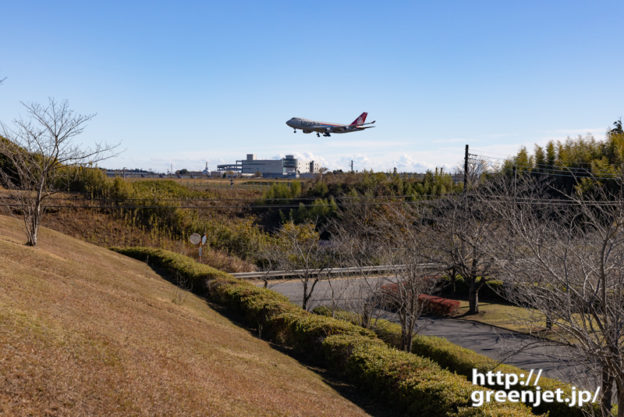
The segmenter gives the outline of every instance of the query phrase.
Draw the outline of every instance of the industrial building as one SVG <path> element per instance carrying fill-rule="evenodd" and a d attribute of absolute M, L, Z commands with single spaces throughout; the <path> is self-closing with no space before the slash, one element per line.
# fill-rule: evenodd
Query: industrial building
<path fill-rule="evenodd" d="M 267 160 L 256 159 L 255 154 L 247 154 L 245 160 L 238 160 L 233 164 L 223 164 L 217 166 L 218 171 L 224 173 L 228 172 L 244 176 L 251 176 L 258 175 L 267 178 L 294 178 L 298 177 L 302 174 L 306 174 L 318 172 L 318 165 L 313 162 L 307 163 L 302 163 L 292 155 L 286 155 L 283 159 Z"/>

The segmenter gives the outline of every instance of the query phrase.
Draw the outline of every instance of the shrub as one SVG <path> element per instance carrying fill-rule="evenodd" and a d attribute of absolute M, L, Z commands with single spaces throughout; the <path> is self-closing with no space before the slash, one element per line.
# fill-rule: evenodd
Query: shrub
<path fill-rule="evenodd" d="M 391 401 L 413 416 L 527 416 L 532 414 L 526 408 L 518 404 L 504 404 L 492 403 L 480 408 L 471 407 L 471 394 L 475 387 L 465 379 L 441 368 L 431 360 L 398 350 L 389 348 L 379 340 L 366 337 L 349 335 L 334 335 L 326 338 L 323 343 L 323 350 L 333 366 L 349 379 L 381 397 Z"/>
<path fill-rule="evenodd" d="M 103 170 L 96 168 L 90 168 L 79 166 L 63 166 L 60 170 L 60 174 L 55 185 L 59 189 L 67 190 L 69 192 L 77 192 L 93 198 L 103 196 L 109 186 L 110 181 Z"/>
<path fill-rule="evenodd" d="M 446 339 L 432 336 L 416 335 L 413 340 L 412 353 L 433 360 L 442 367 L 470 379 L 474 368 L 483 373 L 496 370 L 509 374 L 526 374 L 527 372 L 517 367 L 500 363 L 495 360 L 450 342 Z M 372 329 L 378 337 L 391 346 L 401 346 L 401 325 L 382 319 L 378 319 L 373 322 Z M 582 409 L 569 407 L 565 404 L 553 403 L 544 403 L 535 410 L 540 413 L 549 411 L 549 417 L 580 417 L 584 415 Z M 541 377 L 540 382 L 541 391 L 560 388 L 569 395 L 571 391 L 571 386 L 555 379 Z M 337 310 L 333 312 L 334 317 L 356 323 L 360 320 L 358 314 L 351 312 Z M 318 314 L 332 314 L 332 310 L 317 308 L 313 311 Z M 523 390 L 534 388 L 533 386 L 526 387 L 519 384 L 509 389 Z"/>
<path fill-rule="evenodd" d="M 469 287 L 461 276 L 457 275 L 453 284 L 449 276 L 445 276 L 441 278 L 441 286 L 437 294 L 443 296 L 449 296 L 454 297 L 467 298 L 469 293 Z M 488 280 L 479 291 L 479 299 L 481 300 L 495 302 L 509 302 L 505 297 L 505 289 L 503 281 L 497 280 Z"/>
<path fill-rule="evenodd" d="M 455 314 L 459 308 L 460 302 L 456 300 L 449 299 L 425 294 L 420 294 L 418 298 L 419 302 L 424 303 L 423 313 L 433 314 L 441 316 L 451 316 Z"/>
<path fill-rule="evenodd" d="M 141 247 L 119 248 L 115 247 L 110 250 L 112 250 L 145 262 L 159 269 L 164 270 L 166 276 L 176 283 L 174 279 L 177 273 L 187 279 L 191 286 L 191 291 L 201 294 L 207 289 L 206 284 L 207 280 L 219 278 L 234 278 L 223 272 L 206 265 L 198 263 L 186 256 L 162 249 Z"/>
<path fill-rule="evenodd" d="M 270 290 L 258 287 L 202 264 L 197 263 L 187 257 L 164 250 L 147 248 L 115 248 L 119 252 L 140 259 L 148 259 L 150 264 L 162 269 L 169 274 L 181 274 L 198 284 L 194 290 L 204 290 L 212 300 L 239 314 L 247 323 L 257 327 L 265 338 L 291 346 L 298 355 L 306 356 L 339 373 L 380 398 L 397 406 L 413 416 L 446 416 L 451 417 L 484 416 L 531 416 L 530 411 L 524 405 L 491 403 L 479 408 L 471 407 L 470 396 L 475 387 L 464 378 L 444 369 L 429 359 L 390 348 L 371 331 L 345 321 L 309 313 L 289 302 L 285 297 Z"/>
<path fill-rule="evenodd" d="M 329 316 L 333 317 L 333 310 L 329 308 L 330 307 L 323 305 L 321 305 L 316 307 L 311 311 L 315 314 L 323 316 Z"/>

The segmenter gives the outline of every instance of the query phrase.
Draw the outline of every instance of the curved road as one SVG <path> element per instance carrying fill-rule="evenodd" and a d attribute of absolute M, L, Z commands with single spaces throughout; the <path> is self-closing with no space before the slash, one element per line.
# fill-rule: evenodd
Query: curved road
<path fill-rule="evenodd" d="M 554 378 L 588 389 L 595 390 L 598 379 L 587 371 L 593 368 L 590 364 L 584 364 L 573 358 L 573 348 L 485 324 L 457 319 L 424 317 L 420 319 L 418 325 L 420 334 L 442 337 L 454 343 L 499 361 L 525 369 L 543 369 L 543 375 Z M 387 278 L 354 279 L 352 278 L 318 282 L 310 302 L 310 309 L 318 305 L 329 305 L 333 302 L 337 307 L 348 309 L 356 304 L 368 293 L 368 289 L 389 281 Z M 294 303 L 301 305 L 303 297 L 302 283 L 298 280 L 270 281 L 268 288 L 285 295 Z M 380 310 L 380 317 L 397 322 L 395 314 Z"/>

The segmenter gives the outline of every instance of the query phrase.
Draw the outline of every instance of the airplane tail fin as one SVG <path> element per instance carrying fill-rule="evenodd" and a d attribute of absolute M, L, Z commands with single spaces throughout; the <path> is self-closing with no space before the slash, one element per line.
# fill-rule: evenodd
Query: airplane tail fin
<path fill-rule="evenodd" d="M 351 126 L 358 126 L 364 124 L 365 121 L 368 113 L 367 112 L 363 112 L 358 118 L 351 123 Z"/>

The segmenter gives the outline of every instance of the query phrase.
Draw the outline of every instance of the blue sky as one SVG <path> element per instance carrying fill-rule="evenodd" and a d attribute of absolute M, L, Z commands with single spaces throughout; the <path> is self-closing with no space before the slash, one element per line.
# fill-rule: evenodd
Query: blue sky
<path fill-rule="evenodd" d="M 81 139 L 86 144 L 98 141 L 121 144 L 122 153 L 102 165 L 121 168 L 196 169 L 240 159 L 248 152 L 267 158 L 293 153 L 332 168 L 346 168 L 352 158 L 357 169 L 419 171 L 437 166 L 455 167 L 460 163 L 465 142 L 477 153 L 507 157 L 521 146 L 590 133 L 601 139 L 613 121 L 624 116 L 624 1 L 473 1 L 313 2 L 282 1 L 174 2 L 2 2 L 3 35 L 0 41 L 0 78 L 7 77 L 0 87 L 0 120 L 6 123 L 23 113 L 20 102 L 44 102 L 50 97 L 65 99 L 79 113 L 97 113 Z M 349 123 L 364 110 L 378 123 L 375 129 L 324 138 L 292 132 L 284 122 L 294 115 L 323 121 Z"/>

